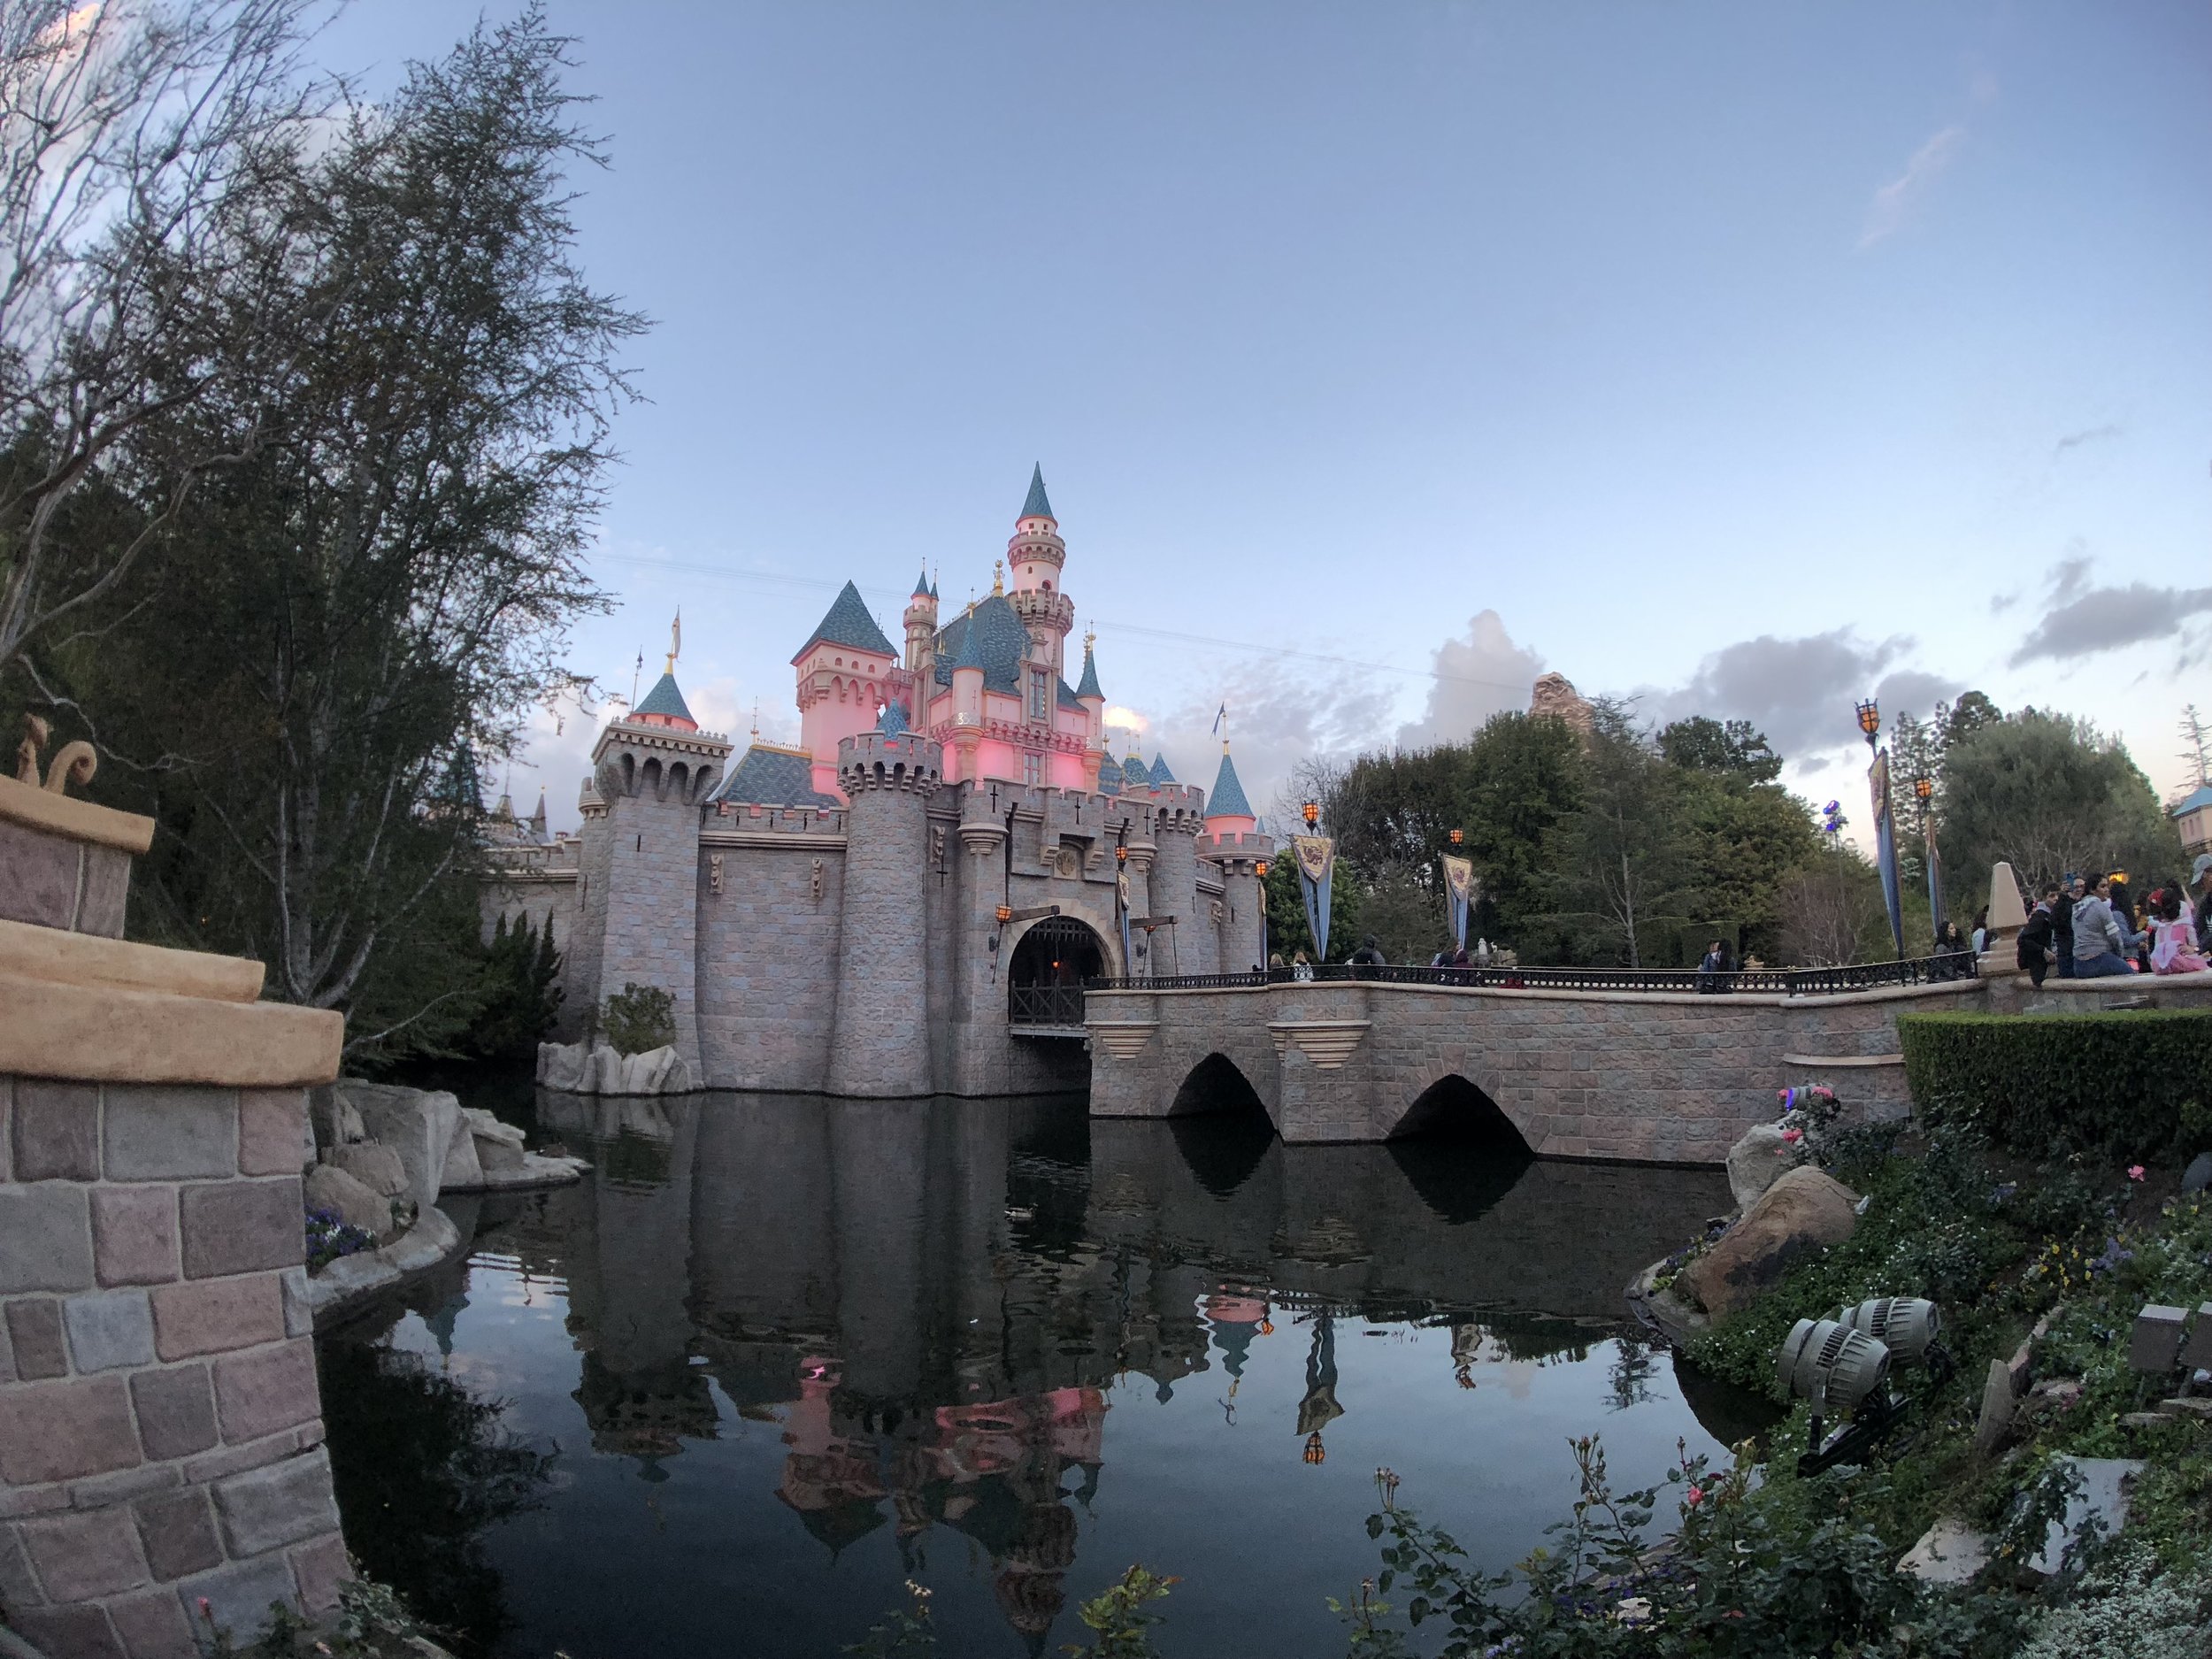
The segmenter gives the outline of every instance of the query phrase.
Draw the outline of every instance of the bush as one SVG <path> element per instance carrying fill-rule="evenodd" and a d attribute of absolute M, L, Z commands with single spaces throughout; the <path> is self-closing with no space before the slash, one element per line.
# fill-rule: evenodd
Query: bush
<path fill-rule="evenodd" d="M 621 992 L 607 998 L 601 1019 L 602 1035 L 617 1051 L 626 1056 L 643 1053 L 673 1044 L 676 1035 L 673 999 L 670 993 L 659 987 L 627 982 Z"/>
<path fill-rule="evenodd" d="M 1917 1114 L 1929 1123 L 1970 1125 L 1997 1145 L 2037 1159 L 2070 1152 L 2148 1160 L 2189 1151 L 2185 1122 L 2202 1122 L 2200 1112 L 2184 1110 L 2212 1093 L 2212 1010 L 2145 1010 L 2083 1016 L 2018 1016 L 1955 1013 L 1901 1015 L 1897 1021 L 1909 1082 Z"/>

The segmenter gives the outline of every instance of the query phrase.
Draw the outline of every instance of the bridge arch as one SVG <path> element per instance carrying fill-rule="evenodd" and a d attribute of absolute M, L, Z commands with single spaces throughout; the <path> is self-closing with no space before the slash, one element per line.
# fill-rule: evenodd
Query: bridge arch
<path fill-rule="evenodd" d="M 1217 1049 L 1205 1055 L 1187 1071 L 1172 1098 L 1167 1115 L 1171 1118 L 1228 1113 L 1256 1118 L 1272 1126 L 1271 1118 L 1260 1094 L 1238 1064 Z"/>
<path fill-rule="evenodd" d="M 1455 1070 L 1432 1079 L 1411 1094 L 1394 1123 L 1385 1128 L 1385 1140 L 1395 1141 L 1417 1138 L 1448 1140 L 1521 1159 L 1532 1157 L 1535 1151 L 1518 1123 L 1483 1088 Z"/>

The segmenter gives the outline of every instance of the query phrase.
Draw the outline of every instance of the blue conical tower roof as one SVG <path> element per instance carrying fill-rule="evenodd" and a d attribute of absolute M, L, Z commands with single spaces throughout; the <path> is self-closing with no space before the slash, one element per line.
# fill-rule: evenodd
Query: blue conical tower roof
<path fill-rule="evenodd" d="M 1079 699 L 1094 696 L 1103 700 L 1104 695 L 1099 684 L 1092 648 L 1087 640 L 1082 672 L 1075 694 Z"/>
<path fill-rule="evenodd" d="M 1169 768 L 1163 753 L 1156 751 L 1148 771 L 1148 779 L 1155 787 L 1176 782 L 1174 776 Z"/>
<path fill-rule="evenodd" d="M 795 655 L 802 656 L 817 643 L 830 642 L 890 656 L 895 649 L 872 617 L 855 584 L 849 580 L 816 629 Z"/>
<path fill-rule="evenodd" d="M 903 704 L 895 700 L 887 702 L 877 723 L 876 730 L 887 736 L 905 735 L 910 729 Z"/>
<path fill-rule="evenodd" d="M 1041 463 L 1033 468 L 1032 480 L 1025 504 L 1019 516 L 1023 518 L 1054 518 L 1041 474 Z"/>
<path fill-rule="evenodd" d="M 982 629 L 976 626 L 974 615 L 972 610 L 965 619 L 961 649 L 952 664 L 952 669 L 973 668 L 988 671 L 982 649 Z"/>
<path fill-rule="evenodd" d="M 1099 771 L 1098 786 L 1101 795 L 1118 795 L 1124 788 L 1124 775 L 1122 766 L 1109 752 L 1102 757 Z"/>
<path fill-rule="evenodd" d="M 918 578 L 918 583 L 910 596 L 917 598 L 929 597 L 933 592 L 927 575 L 926 565 Z"/>
<path fill-rule="evenodd" d="M 1223 755 L 1213 788 L 1208 798 L 1208 817 L 1255 817 L 1225 743 Z"/>
<path fill-rule="evenodd" d="M 1125 788 L 1145 788 L 1150 786 L 1150 776 L 1141 757 L 1133 753 L 1122 763 L 1122 773 Z"/>
<path fill-rule="evenodd" d="M 633 712 L 638 714 L 651 714 L 693 721 L 693 718 L 672 673 L 664 672 Z"/>

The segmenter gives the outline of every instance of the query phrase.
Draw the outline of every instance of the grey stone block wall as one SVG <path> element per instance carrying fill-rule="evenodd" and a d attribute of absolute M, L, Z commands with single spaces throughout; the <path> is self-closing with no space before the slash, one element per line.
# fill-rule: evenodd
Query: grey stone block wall
<path fill-rule="evenodd" d="M 721 860 L 721 891 L 714 893 L 710 875 L 700 902 L 697 984 L 703 1080 L 709 1087 L 806 1091 L 826 1087 L 841 961 L 841 920 L 845 897 L 843 837 L 794 833 L 777 846 L 705 844 L 700 856 Z"/>
<path fill-rule="evenodd" d="M 1432 1088 L 1455 1077 L 1473 1084 L 1497 1105 L 1534 1151 L 1546 1156 L 1717 1164 L 1743 1130 L 1776 1114 L 1775 1090 L 1795 1082 L 1825 1081 L 1871 1115 L 1893 1115 L 1903 1101 L 1895 1068 L 1820 1066 L 1819 1059 L 1893 1055 L 1898 1012 L 1979 1006 L 1983 988 L 1975 982 L 1828 998 L 1622 995 L 1463 989 L 1326 981 L 1247 990 L 1094 993 L 1087 1010 L 1093 1028 L 1093 1112 L 1108 1116 L 1167 1116 L 1184 1080 L 1211 1053 L 1226 1056 L 1253 1086 L 1286 1141 L 1378 1141 L 1404 1129 Z"/>
<path fill-rule="evenodd" d="M 208 1631 L 198 1601 L 242 1644 L 257 1633 L 273 1601 L 318 1615 L 331 1609 L 347 1567 L 323 1437 L 305 1277 L 300 1167 L 306 1131 L 306 1091 L 88 1084 L 0 1076 L 0 1611 L 50 1659 L 191 1659 Z"/>

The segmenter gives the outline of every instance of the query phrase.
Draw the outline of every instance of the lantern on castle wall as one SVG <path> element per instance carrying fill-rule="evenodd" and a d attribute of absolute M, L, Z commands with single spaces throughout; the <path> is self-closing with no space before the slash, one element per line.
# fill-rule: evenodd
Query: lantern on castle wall
<path fill-rule="evenodd" d="M 1012 910 L 1009 905 L 1002 904 L 995 908 L 995 919 L 1002 926 L 1012 919 Z"/>

